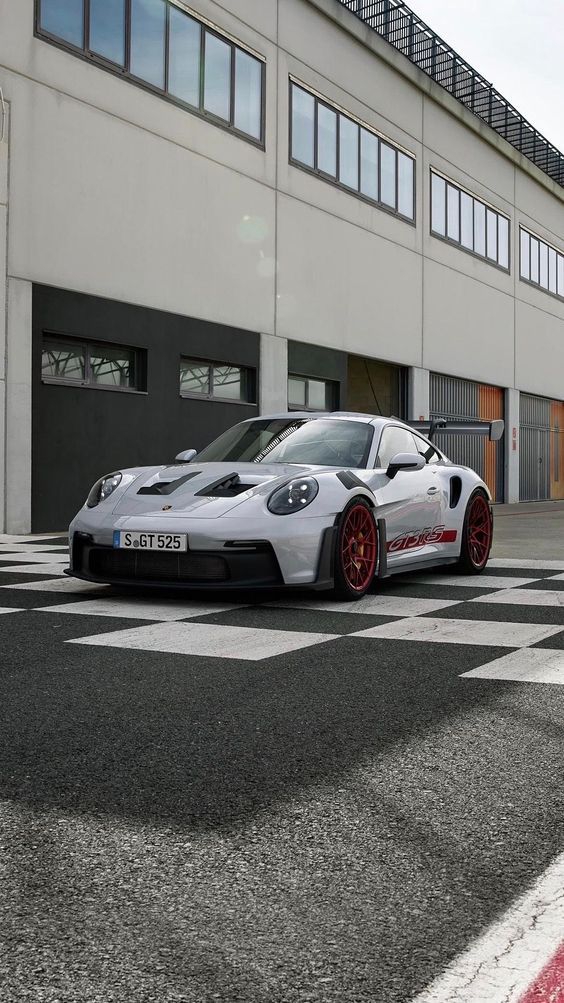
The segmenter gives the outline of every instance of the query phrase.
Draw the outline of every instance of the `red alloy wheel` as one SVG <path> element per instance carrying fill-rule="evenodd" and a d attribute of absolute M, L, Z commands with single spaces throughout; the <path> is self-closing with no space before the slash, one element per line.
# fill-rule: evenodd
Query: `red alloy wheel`
<path fill-rule="evenodd" d="M 369 508 L 363 504 L 355 504 L 350 507 L 346 513 L 341 529 L 340 546 L 341 564 L 343 575 L 348 585 L 353 591 L 361 593 L 365 591 L 371 583 L 375 572 L 377 560 L 377 532 L 375 523 Z"/>
<path fill-rule="evenodd" d="M 468 516 L 467 531 L 468 552 L 473 565 L 477 568 L 482 568 L 486 563 L 490 552 L 492 540 L 492 518 L 489 503 L 482 494 L 477 494 L 472 501 Z"/>

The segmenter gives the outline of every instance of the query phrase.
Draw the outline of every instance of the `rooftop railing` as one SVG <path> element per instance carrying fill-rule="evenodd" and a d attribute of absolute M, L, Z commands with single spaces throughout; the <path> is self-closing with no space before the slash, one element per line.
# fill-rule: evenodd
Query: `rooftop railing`
<path fill-rule="evenodd" d="M 463 59 L 431 29 L 405 4 L 397 0 L 337 0 L 396 48 L 530 160 L 560 186 L 564 187 L 564 155 L 541 134 L 480 74 Z"/>

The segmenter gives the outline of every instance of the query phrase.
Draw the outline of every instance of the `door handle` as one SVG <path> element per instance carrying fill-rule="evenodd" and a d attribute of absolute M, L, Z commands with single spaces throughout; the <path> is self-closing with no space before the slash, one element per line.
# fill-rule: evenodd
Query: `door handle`
<path fill-rule="evenodd" d="M 427 490 L 427 494 L 430 495 L 436 494 L 439 490 L 437 486 L 432 486 Z"/>

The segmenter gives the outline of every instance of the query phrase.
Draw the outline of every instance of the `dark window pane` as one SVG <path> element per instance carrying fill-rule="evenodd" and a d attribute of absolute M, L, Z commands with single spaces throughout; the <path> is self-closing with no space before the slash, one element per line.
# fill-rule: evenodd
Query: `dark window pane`
<path fill-rule="evenodd" d="M 200 51 L 201 29 L 199 24 L 171 4 L 169 8 L 170 22 L 169 53 L 169 75 L 168 88 L 170 93 L 185 102 L 196 107 L 200 106 Z"/>
<path fill-rule="evenodd" d="M 486 213 L 487 246 L 487 257 L 495 261 L 497 260 L 497 214 L 487 208 Z"/>
<path fill-rule="evenodd" d="M 70 343 L 67 345 L 53 341 L 45 340 L 42 352 L 42 377 L 69 380 L 83 381 L 85 377 L 85 359 L 83 346 Z"/>
<path fill-rule="evenodd" d="M 205 36 L 204 94 L 204 108 L 209 112 L 226 121 L 230 119 L 231 51 L 231 46 L 214 35 L 206 31 Z"/>
<path fill-rule="evenodd" d="M 337 117 L 336 112 L 322 104 L 318 104 L 318 161 L 317 165 L 318 169 L 336 178 L 337 166 Z"/>
<path fill-rule="evenodd" d="M 460 236 L 459 202 L 460 194 L 459 190 L 450 185 L 447 185 L 447 236 L 454 241 L 460 241 Z"/>
<path fill-rule="evenodd" d="M 460 239 L 462 246 L 473 251 L 473 244 L 474 240 L 473 233 L 473 205 L 474 201 L 472 197 L 462 191 L 460 196 L 461 202 L 461 230 Z"/>
<path fill-rule="evenodd" d="M 290 406 L 304 408 L 306 407 L 306 380 L 303 378 L 293 376 L 289 376 L 288 381 L 288 402 Z"/>
<path fill-rule="evenodd" d="M 474 205 L 474 249 L 477 254 L 485 256 L 486 252 L 486 211 L 485 206 L 481 203 L 475 200 Z"/>
<path fill-rule="evenodd" d="M 210 395 L 210 368 L 209 364 L 182 359 L 180 365 L 180 392 L 182 393 Z"/>
<path fill-rule="evenodd" d="M 556 262 L 557 257 L 555 249 L 549 248 L 548 269 L 548 287 L 550 292 L 555 293 L 557 292 L 557 285 Z"/>
<path fill-rule="evenodd" d="M 505 268 L 509 267 L 509 221 L 500 215 L 498 218 L 498 261 L 501 266 Z"/>
<path fill-rule="evenodd" d="M 84 32 L 83 17 L 83 0 L 41 0 L 40 21 L 41 28 L 62 39 L 81 48 L 84 44 L 83 37 Z"/>
<path fill-rule="evenodd" d="M 125 61 L 125 0 L 90 0 L 90 38 L 89 42 L 90 50 L 104 57 L 113 62 L 123 66 Z"/>
<path fill-rule="evenodd" d="M 446 236 L 446 185 L 445 180 L 432 173 L 431 180 L 432 187 L 431 196 L 431 225 L 432 231 L 442 236 Z"/>
<path fill-rule="evenodd" d="M 376 136 L 364 129 L 361 129 L 361 174 L 360 189 L 363 194 L 376 201 L 378 200 L 378 140 Z"/>
<path fill-rule="evenodd" d="M 359 128 L 357 124 L 340 114 L 339 119 L 339 179 L 341 183 L 356 190 L 359 186 Z"/>
<path fill-rule="evenodd" d="M 520 273 L 523 278 L 528 280 L 530 277 L 530 237 L 525 231 L 521 230 L 520 235 Z"/>
<path fill-rule="evenodd" d="M 530 238 L 530 278 L 532 282 L 539 283 L 539 241 L 532 237 Z"/>
<path fill-rule="evenodd" d="M 398 154 L 398 212 L 407 217 L 413 220 L 414 212 L 414 163 L 411 158 L 400 152 Z"/>
<path fill-rule="evenodd" d="M 132 0 L 131 11 L 131 72 L 136 76 L 160 88 L 164 88 L 165 15 L 166 9 L 164 0 Z"/>
<path fill-rule="evenodd" d="M 135 388 L 135 369 L 134 365 L 135 355 L 134 351 L 126 348 L 93 346 L 90 350 L 90 378 L 92 383 L 102 385 Z"/>
<path fill-rule="evenodd" d="M 548 289 L 548 246 L 542 242 L 540 242 L 540 249 L 539 280 L 541 287 Z"/>
<path fill-rule="evenodd" d="M 314 166 L 314 97 L 297 86 L 292 85 L 292 158 L 293 158 L 310 167 Z"/>
<path fill-rule="evenodd" d="M 380 201 L 394 209 L 396 208 L 396 151 L 384 143 L 380 143 Z"/>
<path fill-rule="evenodd" d="M 246 399 L 247 395 L 244 391 L 243 381 L 243 372 L 240 367 L 225 365 L 215 365 L 213 368 L 213 388 L 212 392 L 214 397 L 226 398 L 239 400 Z"/>
<path fill-rule="evenodd" d="M 261 138 L 262 102 L 262 65 L 259 60 L 236 48 L 235 53 L 235 99 L 234 124 L 236 128 L 258 140 Z"/>

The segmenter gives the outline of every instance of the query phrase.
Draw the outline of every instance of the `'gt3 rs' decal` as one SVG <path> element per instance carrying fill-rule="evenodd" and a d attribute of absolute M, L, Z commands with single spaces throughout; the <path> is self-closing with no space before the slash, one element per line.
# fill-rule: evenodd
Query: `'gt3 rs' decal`
<path fill-rule="evenodd" d="M 452 543 L 456 541 L 458 535 L 456 530 L 448 530 L 443 526 L 438 526 L 431 528 L 427 528 L 420 532 L 407 532 L 388 542 L 387 547 L 388 552 L 394 552 L 418 548 L 433 543 Z"/>

